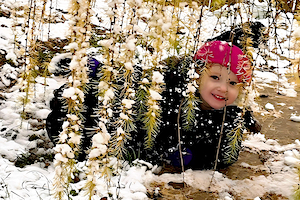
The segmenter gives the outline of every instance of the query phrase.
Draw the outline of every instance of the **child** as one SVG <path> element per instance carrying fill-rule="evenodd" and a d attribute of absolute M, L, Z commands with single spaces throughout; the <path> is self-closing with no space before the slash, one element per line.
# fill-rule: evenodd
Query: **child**
<path fill-rule="evenodd" d="M 163 93 L 162 112 L 162 124 L 153 149 L 151 150 L 141 150 L 141 158 L 158 164 L 162 160 L 169 160 L 173 166 L 180 166 L 180 161 L 178 141 L 178 128 L 180 131 L 180 136 L 182 151 L 184 165 L 188 168 L 197 169 L 214 169 L 216 157 L 218 155 L 216 168 L 222 168 L 227 167 L 237 160 L 241 146 L 243 132 L 247 129 L 253 132 L 260 132 L 260 127 L 249 111 L 245 112 L 234 104 L 245 85 L 251 81 L 251 66 L 249 60 L 237 46 L 221 41 L 210 41 L 203 45 L 197 52 L 194 58 L 188 58 L 174 66 L 170 65 L 173 61 L 167 61 L 168 69 L 165 74 L 166 89 Z M 181 105 L 185 98 L 182 94 L 185 89 L 186 82 L 189 78 L 187 74 L 188 69 L 191 64 L 195 64 L 195 70 L 200 73 L 197 82 L 198 86 L 195 96 L 200 99 L 200 105 L 194 110 L 195 118 L 192 128 L 186 131 L 183 127 L 182 115 L 184 112 Z M 140 138 L 133 136 L 133 143 L 137 145 Z M 178 126 L 178 115 L 181 115 L 181 119 Z"/>
<path fill-rule="evenodd" d="M 199 169 L 214 169 L 216 157 L 218 159 L 217 168 L 223 168 L 233 163 L 237 160 L 241 146 L 242 136 L 244 130 L 249 129 L 253 132 L 259 131 L 260 129 L 249 111 L 244 112 L 241 108 L 233 105 L 242 90 L 244 85 L 250 82 L 252 73 L 249 60 L 237 46 L 230 45 L 226 42 L 216 41 L 211 41 L 202 46 L 193 58 L 189 57 L 180 62 L 174 62 L 174 59 L 167 60 L 164 64 L 168 66 L 164 74 L 166 87 L 162 95 L 163 99 L 161 103 L 162 114 L 160 130 L 156 138 L 152 149 L 147 149 L 143 146 L 145 134 L 140 116 L 137 116 L 137 132 L 131 134 L 132 140 L 129 141 L 127 145 L 128 154 L 132 156 L 132 159 L 138 158 L 149 161 L 156 164 L 160 164 L 165 161 L 170 162 L 175 166 L 180 166 L 180 161 L 178 141 L 178 130 L 180 130 L 180 137 L 184 164 L 186 168 Z M 89 60 L 89 67 L 93 70 L 90 74 L 91 81 L 88 93 L 85 100 L 86 111 L 83 114 L 85 118 L 83 134 L 84 138 L 82 144 L 83 150 L 89 148 L 91 135 L 88 130 L 94 126 L 97 121 L 93 117 L 93 109 L 98 107 L 98 102 L 95 95 L 97 86 L 93 87 L 93 80 L 97 79 L 96 73 L 102 65 L 94 60 Z M 184 129 L 184 118 L 185 111 L 181 105 L 185 100 L 183 93 L 186 89 L 186 85 L 189 79 L 188 72 L 193 64 L 199 75 L 197 82 L 198 87 L 195 95 L 199 100 L 198 106 L 194 111 L 195 119 L 190 129 Z M 51 107 L 52 111 L 47 118 L 47 131 L 50 138 L 55 144 L 55 139 L 59 134 L 67 111 L 63 107 L 61 95 L 64 86 L 55 91 L 55 96 L 51 103 Z M 85 155 L 84 150 L 79 159 L 84 161 Z"/>

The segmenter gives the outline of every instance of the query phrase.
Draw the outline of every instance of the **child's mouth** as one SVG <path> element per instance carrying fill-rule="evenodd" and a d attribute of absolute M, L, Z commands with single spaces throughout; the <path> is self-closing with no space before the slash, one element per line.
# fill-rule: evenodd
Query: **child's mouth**
<path fill-rule="evenodd" d="M 222 96 L 218 95 L 212 94 L 217 100 L 225 100 L 226 98 Z"/>

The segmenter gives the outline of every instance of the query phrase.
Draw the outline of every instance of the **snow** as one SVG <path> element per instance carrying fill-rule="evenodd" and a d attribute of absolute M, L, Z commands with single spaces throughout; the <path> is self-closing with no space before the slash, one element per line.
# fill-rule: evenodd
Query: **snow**
<path fill-rule="evenodd" d="M 274 110 L 275 109 L 274 105 L 270 104 L 272 103 L 267 103 L 265 106 L 266 109 L 269 110 Z"/>
<path fill-rule="evenodd" d="M 163 81 L 164 78 L 163 75 L 159 72 L 158 71 L 154 71 L 152 77 L 152 81 L 159 84 L 160 83 L 164 83 L 164 79 Z"/>
<path fill-rule="evenodd" d="M 125 68 L 133 73 L 134 71 L 134 70 L 133 66 L 131 62 L 127 62 L 124 64 Z"/>
<path fill-rule="evenodd" d="M 97 148 L 91 150 L 91 152 L 89 154 L 89 158 L 96 158 L 100 156 L 100 155 L 105 153 L 107 149 L 108 148 L 104 145 L 98 145 Z"/>
<path fill-rule="evenodd" d="M 123 103 L 127 109 L 131 109 L 133 104 L 136 102 L 133 100 L 127 99 L 123 99 L 122 101 L 122 105 Z"/>
<path fill-rule="evenodd" d="M 196 88 L 192 83 L 188 83 L 186 93 L 193 92 L 191 93 L 195 93 L 197 89 Z"/>
<path fill-rule="evenodd" d="M 57 70 L 57 66 L 56 68 L 58 62 L 62 59 L 65 58 L 72 58 L 72 54 L 70 53 L 63 53 L 58 55 L 57 55 L 53 57 L 50 63 L 49 67 L 49 71 L 52 73 L 53 73 Z"/>
<path fill-rule="evenodd" d="M 272 158 L 262 166 L 254 166 L 244 163 L 244 167 L 256 169 L 262 169 L 272 172 L 267 176 L 258 176 L 242 180 L 232 180 L 220 172 L 209 170 L 187 170 L 181 174 L 173 174 L 165 173 L 161 175 L 156 175 L 155 171 L 159 170 L 156 166 L 141 160 L 134 161 L 132 166 L 123 164 L 123 168 L 120 172 L 120 176 L 113 176 L 109 190 L 103 177 L 97 178 L 97 194 L 92 198 L 99 199 L 110 194 L 114 197 L 118 196 L 124 199 L 147 199 L 147 186 L 154 182 L 167 183 L 171 181 L 176 182 L 182 182 L 183 176 L 186 183 L 194 188 L 207 191 L 211 183 L 211 191 L 215 191 L 226 200 L 234 199 L 229 193 L 239 194 L 245 198 L 257 200 L 266 193 L 276 193 L 290 198 L 299 181 L 295 168 L 300 165 L 300 144 L 299 140 L 287 145 L 281 145 L 274 139 L 266 139 L 263 134 L 253 134 L 248 136 L 243 142 L 243 146 L 253 152 L 264 151 L 272 152 Z M 46 169 L 43 162 L 37 162 L 22 168 L 16 167 L 13 163 L 20 155 L 26 153 L 31 148 L 38 148 L 37 142 L 28 140 L 29 136 L 34 134 L 45 137 L 45 130 L 34 131 L 28 121 L 21 121 L 20 115 L 22 107 L 19 99 L 25 95 L 17 87 L 13 87 L 8 90 L 2 90 L 0 94 L 7 98 L 0 103 L 0 199 L 11 199 L 52 200 L 52 184 L 55 171 L 53 162 Z M 53 91 L 61 86 L 67 80 L 52 76 L 46 79 L 39 76 L 36 80 L 36 102 L 31 102 L 27 109 L 31 110 L 33 119 L 37 124 L 39 120 L 45 120 L 50 111 L 49 102 L 53 95 Z M 280 77 L 272 72 L 265 72 L 257 70 L 254 72 L 255 80 L 260 87 L 268 87 L 275 82 L 281 82 L 280 89 L 282 94 L 292 97 L 296 97 L 297 93 L 294 89 L 294 85 L 289 83 L 284 74 L 288 72 L 285 67 L 288 63 L 280 62 Z M 7 57 L 16 62 L 16 57 L 12 50 L 13 35 L 10 29 L 3 26 L 0 29 L 0 47 L 8 52 Z M 89 157 L 96 157 L 106 151 L 106 144 L 111 136 L 103 128 L 104 133 L 95 135 L 93 139 L 100 144 L 92 152 Z M 16 78 L 18 71 L 7 64 L 2 66 L 0 76 L 4 82 L 0 84 L 1 88 L 7 86 Z M 50 37 L 64 39 L 68 30 L 68 21 L 61 23 L 51 24 Z M 205 15 L 203 19 L 203 37 L 210 37 L 216 19 L 215 15 Z M 85 199 L 84 192 L 80 190 L 86 181 L 82 179 L 79 183 L 70 184 L 72 188 L 78 192 L 78 196 L 72 196 L 73 200 Z M 64 91 L 63 96 L 74 99 L 84 96 L 77 89 L 72 87 Z M 75 156 L 68 145 L 64 144 L 54 147 L 60 152 L 71 158 Z M 103 81 L 102 86 L 105 90 L 105 102 L 114 98 L 114 90 Z M 108 7 L 101 1 L 97 1 L 94 7 L 98 14 L 103 14 Z M 57 8 L 66 11 L 69 5 L 67 0 L 60 0 L 55 2 Z M 163 83 L 163 77 L 159 71 L 153 72 L 152 80 L 157 83 Z M 259 17 L 266 9 L 266 5 L 257 1 L 255 2 L 261 6 L 256 7 L 255 14 Z M 69 57 L 71 54 L 60 54 L 53 58 L 51 64 L 53 70 L 61 57 Z M 161 100 L 162 96 L 154 90 L 150 90 L 151 99 Z M 9 27 L 13 24 L 11 19 L 1 17 L 1 23 Z M 127 99 L 121 102 L 130 110 L 135 101 Z M 126 43 L 129 49 L 134 51 L 136 39 L 131 39 Z M 85 161 L 77 163 L 78 170 L 83 172 L 86 170 Z M 291 115 L 290 120 L 300 123 L 300 117 L 296 112 Z M 104 40 L 100 43 L 108 48 L 113 44 L 112 40 Z M 66 158 L 60 154 L 56 154 L 56 159 L 67 163 Z M 264 106 L 268 110 L 275 110 L 274 105 L 269 103 Z M 164 31 L 170 29 L 170 24 L 166 23 L 161 27 Z M 133 71 L 133 66 L 126 62 L 126 69 Z M 121 118 L 128 120 L 128 116 L 123 113 L 119 113 Z M 294 36 L 300 34 L 299 26 L 293 33 Z M 196 74 L 191 70 L 189 78 L 195 78 Z M 28 1 L 16 0 L 21 5 L 25 5 Z M 15 4 L 15 0 L 6 0 L 5 3 Z M 117 168 L 118 162 L 111 163 L 112 168 Z M 189 91 L 194 92 L 194 85 L 189 85 Z M 99 23 L 98 19 L 92 18 L 95 24 Z M 67 48 L 75 48 L 74 44 L 70 44 Z M 142 83 L 149 83 L 148 79 L 144 79 Z M 279 103 L 283 108 L 287 104 Z M 104 17 L 103 24 L 108 23 Z M 269 65 L 275 65 L 273 60 Z M 157 187 L 156 193 L 160 191 Z M 265 23 L 263 18 L 261 22 Z"/>
<path fill-rule="evenodd" d="M 291 120 L 296 122 L 300 122 L 300 116 L 295 115 L 297 114 L 292 113 L 290 119 Z"/>
<path fill-rule="evenodd" d="M 135 44 L 137 40 L 135 39 L 131 39 L 129 40 L 128 40 L 126 44 L 128 49 L 128 50 L 133 51 L 136 49 L 136 45 Z"/>
<path fill-rule="evenodd" d="M 37 119 L 46 119 L 47 117 L 51 111 L 52 110 L 46 109 L 40 109 L 36 111 L 35 116 Z"/>
<path fill-rule="evenodd" d="M 120 113 L 120 118 L 125 120 L 129 120 L 129 118 L 126 114 L 122 113 Z"/>
<path fill-rule="evenodd" d="M 162 96 L 156 91 L 151 89 L 149 90 L 151 98 L 155 100 L 162 100 Z"/>

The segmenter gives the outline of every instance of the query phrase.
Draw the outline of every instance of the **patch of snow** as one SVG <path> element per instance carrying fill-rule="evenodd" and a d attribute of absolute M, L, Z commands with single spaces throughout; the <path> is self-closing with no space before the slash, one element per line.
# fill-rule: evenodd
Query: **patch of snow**
<path fill-rule="evenodd" d="M 266 109 L 269 110 L 274 110 L 275 108 L 273 107 L 275 106 L 270 103 L 267 103 L 265 106 Z"/>
<path fill-rule="evenodd" d="M 296 114 L 292 113 L 290 119 L 291 120 L 296 122 L 300 122 L 300 114 L 298 117 Z"/>

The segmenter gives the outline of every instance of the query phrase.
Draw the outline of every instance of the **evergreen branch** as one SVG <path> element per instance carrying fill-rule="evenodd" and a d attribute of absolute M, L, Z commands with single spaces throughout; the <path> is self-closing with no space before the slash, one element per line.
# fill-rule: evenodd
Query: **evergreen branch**
<path fill-rule="evenodd" d="M 186 75 L 189 82 L 190 83 L 187 83 L 185 92 L 183 92 L 184 100 L 182 107 L 183 113 L 182 115 L 183 119 L 183 129 L 188 131 L 192 128 L 196 120 L 196 112 L 195 112 L 198 107 L 200 100 L 195 94 L 196 91 L 198 86 L 197 81 L 200 75 L 198 73 L 195 68 L 195 64 L 192 59 L 191 57 L 188 57 L 183 60 L 185 61 L 180 64 L 180 69 L 182 76 L 186 77 Z"/>
<path fill-rule="evenodd" d="M 110 147 L 112 154 L 116 156 L 118 159 L 122 159 L 125 157 L 123 156 L 126 152 L 125 144 L 128 139 L 130 139 L 130 134 L 125 132 L 120 133 L 122 134 L 116 134 L 112 137 L 111 141 L 111 145 Z"/>
<path fill-rule="evenodd" d="M 298 186 L 295 190 L 293 196 L 294 199 L 296 200 L 300 199 L 300 186 L 298 183 Z M 300 167 L 298 164 L 297 169 L 298 176 L 300 179 Z"/>
<path fill-rule="evenodd" d="M 195 61 L 192 60 L 194 59 L 190 56 L 187 56 L 181 59 L 183 60 L 180 63 L 180 67 L 179 65 L 180 71 L 180 72 L 182 75 L 186 75 L 187 73 L 191 68 L 191 66 L 192 68 Z"/>
<path fill-rule="evenodd" d="M 160 118 L 161 111 L 159 110 L 152 109 L 150 108 L 146 113 L 143 119 L 143 121 L 145 125 L 146 132 L 145 143 L 145 147 L 146 149 L 150 149 L 152 148 L 154 143 L 154 139 L 156 138 L 161 122 Z"/>
<path fill-rule="evenodd" d="M 183 119 L 183 129 L 187 131 L 190 130 L 193 126 L 195 122 L 196 118 L 195 113 L 195 108 L 196 110 L 200 101 L 200 99 L 193 94 L 189 94 L 187 97 L 185 97 L 182 109 L 183 111 L 182 117 Z"/>
<path fill-rule="evenodd" d="M 141 118 L 144 112 L 145 113 L 147 109 L 146 103 L 147 97 L 147 85 L 146 87 L 144 86 L 140 86 L 137 91 L 136 96 L 136 104 L 137 116 L 137 120 L 142 120 Z"/>
<path fill-rule="evenodd" d="M 228 133 L 227 132 L 226 137 L 228 140 L 229 145 L 228 146 L 225 153 L 225 159 L 228 164 L 229 164 L 237 160 L 240 149 L 240 145 L 242 141 L 243 135 L 242 129 L 243 131 L 245 127 L 244 126 L 242 121 L 237 127 L 233 129 Z"/>

